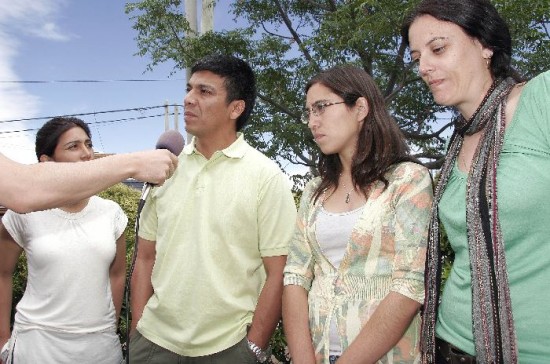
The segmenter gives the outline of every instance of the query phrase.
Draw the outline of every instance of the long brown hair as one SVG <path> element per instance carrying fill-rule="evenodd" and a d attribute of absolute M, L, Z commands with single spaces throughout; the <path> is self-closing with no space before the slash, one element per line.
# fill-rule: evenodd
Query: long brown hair
<path fill-rule="evenodd" d="M 356 151 L 352 161 L 351 172 L 353 184 L 360 189 L 366 195 L 368 186 L 375 181 L 382 181 L 387 187 L 388 182 L 384 176 L 390 167 L 396 163 L 408 160 L 414 160 L 409 154 L 409 149 L 399 127 L 386 109 L 383 97 L 379 89 L 370 75 L 360 68 L 351 65 L 335 66 L 318 74 L 309 81 L 305 89 L 306 93 L 314 84 L 320 84 L 328 88 L 343 99 L 347 107 L 352 108 L 359 97 L 364 97 L 368 101 L 369 111 L 359 132 Z M 321 153 L 318 166 L 321 182 L 312 196 L 314 203 L 328 187 L 338 187 L 339 176 L 342 171 L 342 165 L 338 154 L 325 155 Z"/>

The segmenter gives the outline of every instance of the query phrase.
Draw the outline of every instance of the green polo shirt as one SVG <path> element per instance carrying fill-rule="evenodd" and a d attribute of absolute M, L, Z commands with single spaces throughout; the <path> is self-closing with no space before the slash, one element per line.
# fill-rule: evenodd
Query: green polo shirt
<path fill-rule="evenodd" d="M 500 223 L 503 234 L 514 321 L 519 351 L 519 363 L 534 364 L 548 363 L 550 358 L 550 205 L 547 198 L 550 184 L 550 72 L 546 72 L 527 83 L 522 93 L 514 116 L 507 129 L 497 173 L 498 203 Z M 438 336 L 471 354 L 475 354 L 472 329 L 472 299 L 470 265 L 466 232 L 465 204 L 467 175 L 455 166 L 439 206 L 440 217 L 455 253 L 455 260 L 443 293 L 436 330 Z"/>
<path fill-rule="evenodd" d="M 154 189 L 142 212 L 139 237 L 156 242 L 156 260 L 152 274 L 153 294 L 146 306 L 138 327 L 141 334 L 156 344 L 180 355 L 195 357 L 217 353 L 239 342 L 246 335 L 246 326 L 251 323 L 258 297 L 266 278 L 262 257 L 286 255 L 296 218 L 296 211 L 288 180 L 276 164 L 247 144 L 240 133 L 237 140 L 230 146 L 207 159 L 195 149 L 194 140 L 185 147 L 179 158 L 179 167 L 173 176 L 161 187 Z"/>

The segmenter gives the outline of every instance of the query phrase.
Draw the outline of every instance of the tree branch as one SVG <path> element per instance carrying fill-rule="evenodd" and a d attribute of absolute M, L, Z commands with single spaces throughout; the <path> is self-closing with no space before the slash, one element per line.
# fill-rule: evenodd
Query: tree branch
<path fill-rule="evenodd" d="M 431 169 L 440 169 L 443 164 L 445 156 L 441 154 L 435 153 L 420 153 L 412 156 L 420 160 L 425 159 L 433 159 L 430 161 L 425 161 L 427 162 L 422 161 L 422 163 L 426 168 Z"/>
<path fill-rule="evenodd" d="M 421 134 L 410 132 L 406 130 L 402 130 L 403 133 L 406 138 L 421 141 L 436 138 L 442 141 L 444 141 L 440 138 L 440 134 L 454 124 L 452 123 L 454 122 L 449 122 L 437 131 L 433 133 L 427 134 Z"/>
<path fill-rule="evenodd" d="M 263 21 L 262 22 L 262 27 L 265 32 L 270 35 L 275 36 L 280 38 L 289 40 L 293 40 L 293 38 L 291 37 L 284 36 L 280 34 L 274 33 L 268 30 L 267 29 Z"/>
<path fill-rule="evenodd" d="M 337 10 L 336 4 L 334 0 L 329 1 L 329 5 L 327 6 L 326 6 L 315 1 L 309 0 L 305 0 L 307 3 L 317 8 L 327 11 L 333 12 Z"/>
<path fill-rule="evenodd" d="M 178 35 L 176 30 L 174 26 L 170 20 L 168 19 L 167 18 L 167 22 L 176 40 L 178 46 L 183 55 L 184 53 L 185 55 L 185 48 L 181 39 Z"/>
<path fill-rule="evenodd" d="M 307 60 L 313 65 L 317 72 L 321 70 L 319 66 L 312 57 L 309 52 L 304 45 L 298 33 L 294 29 L 286 11 L 284 10 L 280 1 L 279 0 L 275 0 L 276 5 L 279 12 L 282 18 L 284 23 L 302 52 Z"/>
<path fill-rule="evenodd" d="M 299 121 L 301 115 L 296 113 L 277 102 L 273 99 L 261 93 L 258 93 L 258 98 L 260 99 L 283 112 L 295 119 Z"/>
<path fill-rule="evenodd" d="M 387 99 L 391 100 L 394 96 L 395 98 L 395 93 L 392 93 L 396 85 L 399 74 L 403 75 L 403 72 L 398 72 L 403 69 L 404 64 L 403 59 L 407 46 L 402 40 L 395 58 L 395 68 L 391 73 L 385 90 L 384 95 L 391 95 L 392 97 Z M 402 88 L 402 82 L 400 87 L 398 87 L 400 91 Z"/>

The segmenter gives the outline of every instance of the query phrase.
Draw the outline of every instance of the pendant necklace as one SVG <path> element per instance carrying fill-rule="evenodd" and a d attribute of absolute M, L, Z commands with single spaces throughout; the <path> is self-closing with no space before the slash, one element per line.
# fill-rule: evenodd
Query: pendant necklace
<path fill-rule="evenodd" d="M 353 190 L 353 188 L 349 190 L 346 194 L 345 202 L 347 205 L 350 201 L 350 195 Z M 345 190 L 346 190 L 346 186 L 342 181 L 342 185 L 344 189 Z"/>

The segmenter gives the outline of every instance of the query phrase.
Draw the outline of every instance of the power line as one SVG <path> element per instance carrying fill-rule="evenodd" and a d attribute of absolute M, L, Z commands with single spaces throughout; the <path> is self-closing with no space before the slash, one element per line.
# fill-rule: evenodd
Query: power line
<path fill-rule="evenodd" d="M 79 80 L 0 80 L 0 83 L 30 84 L 37 84 L 60 83 L 99 83 L 122 82 L 164 82 L 181 81 L 185 81 L 185 79 L 176 78 L 178 79 L 130 79 L 108 80 L 85 80 L 87 79 Z"/>
<path fill-rule="evenodd" d="M 121 112 L 138 111 L 142 111 L 154 109 L 159 108 L 165 108 L 166 106 L 179 107 L 184 107 L 180 104 L 169 104 L 167 105 L 150 106 L 142 107 L 114 110 L 100 111 L 84 113 L 71 114 L 50 116 L 29 118 L 14 119 L 8 120 L 0 120 L 0 124 L 5 123 L 39 120 L 50 119 L 61 116 L 82 116 L 102 114 Z"/>
<path fill-rule="evenodd" d="M 88 122 L 85 124 L 91 125 L 106 124 L 111 123 L 126 122 L 136 120 L 140 120 L 150 118 L 165 116 L 167 114 L 163 113 L 161 114 L 151 115 L 117 119 L 113 120 L 107 120 L 92 122 Z M 14 130 L 4 131 L 0 131 L 0 135 L 4 136 L 6 134 L 12 134 L 24 132 L 31 132 L 37 130 L 41 128 L 30 128 L 26 129 Z M 168 116 L 172 116 L 176 114 L 172 112 L 173 113 L 168 113 Z"/>

